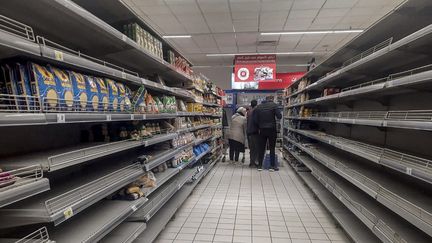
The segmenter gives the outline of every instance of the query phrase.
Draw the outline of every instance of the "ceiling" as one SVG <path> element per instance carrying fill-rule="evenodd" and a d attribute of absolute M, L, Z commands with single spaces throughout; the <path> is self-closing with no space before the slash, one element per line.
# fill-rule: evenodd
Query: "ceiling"
<path fill-rule="evenodd" d="M 229 83 L 233 56 L 215 57 L 209 57 L 205 54 L 226 53 L 295 52 L 314 52 L 314 55 L 292 56 L 278 56 L 278 71 L 305 71 L 305 67 L 296 66 L 296 64 L 304 64 L 314 56 L 319 62 L 349 41 L 358 34 L 330 34 L 275 36 L 260 36 L 261 32 L 299 31 L 316 30 L 365 29 L 403 2 L 405 0 L 122 0 L 161 35 L 192 35 L 192 38 L 180 39 L 170 39 L 171 43 L 196 66 L 196 70 L 202 72 L 219 84 L 224 83 Z"/>

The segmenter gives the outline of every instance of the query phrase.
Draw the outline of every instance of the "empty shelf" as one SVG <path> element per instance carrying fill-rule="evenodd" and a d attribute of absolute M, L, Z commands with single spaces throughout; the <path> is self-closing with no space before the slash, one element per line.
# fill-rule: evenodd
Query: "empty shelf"
<path fill-rule="evenodd" d="M 312 175 L 316 178 L 331 192 L 354 214 L 383 242 L 430 242 L 431 238 L 407 222 L 402 218 L 398 217 L 389 210 L 356 188 L 350 183 L 339 177 L 314 160 L 307 156 L 299 155 L 293 151 L 292 155 L 306 165 L 312 171 Z"/>
<path fill-rule="evenodd" d="M 155 214 L 147 224 L 146 230 L 137 238 L 136 242 L 143 243 L 151 243 L 154 241 L 165 226 L 174 215 L 177 210 L 183 203 L 198 183 L 202 177 L 200 177 L 198 181 L 197 179 L 194 183 L 185 185 L 176 193 L 172 197 L 164 206 L 164 207 Z M 209 167 L 207 169 L 209 170 L 213 167 Z"/>
<path fill-rule="evenodd" d="M 157 190 L 162 187 L 162 185 L 170 179 L 175 175 L 179 173 L 180 169 L 178 168 L 169 168 L 163 172 L 155 173 L 156 181 L 156 187 L 150 188 L 144 188 L 143 191 L 145 196 L 147 197 Z"/>
<path fill-rule="evenodd" d="M 123 222 L 118 226 L 111 232 L 103 238 L 100 242 L 105 243 L 131 243 L 146 229 L 146 225 L 145 223 L 137 222 Z"/>
<path fill-rule="evenodd" d="M 57 225 L 69 219 L 100 200 L 115 192 L 121 188 L 134 181 L 144 173 L 141 163 L 137 163 L 130 165 L 129 158 L 124 161 L 118 161 L 118 163 L 106 165 L 97 168 L 72 179 L 66 178 L 61 183 L 57 183 L 49 192 L 41 194 L 29 200 L 19 202 L 0 209 L 1 218 L 8 219 L 8 222 L 0 222 L 0 227 L 11 227 L 14 225 L 25 225 L 34 223 L 53 222 Z"/>
<path fill-rule="evenodd" d="M 96 242 L 100 240 L 124 221 L 124 220 L 145 203 L 146 198 L 141 198 L 134 201 L 108 200 L 104 200 L 95 205 L 76 217 L 74 217 L 71 221 L 51 229 L 50 230 L 51 238 L 57 242 L 73 243 L 80 242 Z"/>
<path fill-rule="evenodd" d="M 289 129 L 289 130 L 317 140 L 342 150 L 366 159 L 375 163 L 380 164 L 407 175 L 424 181 L 432 184 L 432 170 L 431 166 L 432 164 L 430 160 L 388 149 L 356 141 L 330 135 L 320 132 L 295 129 Z"/>
<path fill-rule="evenodd" d="M 374 126 L 379 127 L 390 127 L 406 129 L 423 130 L 429 131 L 432 130 L 432 110 L 398 110 L 394 111 L 365 111 L 343 112 L 323 112 L 315 113 L 308 117 L 288 117 L 293 119 L 317 121 L 358 125 Z"/>
<path fill-rule="evenodd" d="M 6 171 L 10 175 L 14 177 L 9 181 L 2 181 L 0 189 L 0 208 L 19 201 L 46 191 L 50 189 L 49 181 L 47 178 L 43 178 L 43 172 L 40 166 L 30 166 L 27 167 L 10 171 Z M 14 184 L 8 185 L 11 181 Z"/>
<path fill-rule="evenodd" d="M 46 227 L 43 227 L 39 229 L 24 237 L 20 239 L 4 238 L 0 238 L 0 242 L 5 243 L 52 243 L 56 243 L 53 241 L 51 241 L 49 236 L 48 231 Z"/>
<path fill-rule="evenodd" d="M 429 25 L 419 30 L 393 43 L 392 44 L 390 39 L 368 50 L 369 53 L 358 59 L 354 60 L 356 57 L 348 61 L 344 66 L 337 70 L 306 87 L 306 90 L 319 90 L 327 86 L 353 85 L 361 78 L 367 75 L 384 75 L 393 69 L 394 69 L 403 65 L 412 64 L 423 65 L 429 61 L 427 53 L 425 53 L 424 49 L 430 41 L 432 36 L 432 25 Z M 371 68 L 379 64 L 381 68 Z M 417 52 L 426 54 L 424 55 L 415 54 Z M 387 65 L 380 65 L 384 63 Z"/>
<path fill-rule="evenodd" d="M 26 1 L 15 1 L 4 5 L 0 13 L 6 15 L 12 15 L 17 20 L 24 23 L 32 24 L 36 32 L 52 41 L 76 48 L 82 52 L 99 58 L 103 58 L 116 64 L 143 73 L 152 75 L 157 73 L 170 80 L 179 80 L 185 82 L 191 82 L 191 78 L 185 74 L 177 71 L 175 67 L 158 57 L 154 56 L 142 48 L 135 42 L 114 28 L 92 14 L 71 1 L 61 0 L 52 1 L 44 0 L 37 3 L 29 3 Z M 60 22 L 53 22 L 52 19 L 64 19 Z M 67 20 L 63 16 L 68 16 Z M 29 15 L 25 13 L 34 13 Z"/>
<path fill-rule="evenodd" d="M 373 167 L 351 157 L 345 156 L 332 149 L 317 145 L 311 146 L 306 146 L 290 141 L 294 144 L 326 167 L 338 174 L 391 210 L 422 230 L 426 233 L 432 236 L 432 200 L 429 195 L 425 194 L 423 190 L 412 186 L 400 180 L 390 176 L 378 166 Z"/>
<path fill-rule="evenodd" d="M 358 243 L 362 243 L 366 242 L 370 243 L 377 242 L 381 242 L 368 228 L 339 201 L 320 183 L 314 178 L 310 172 L 296 172 L 303 180 L 327 209 L 333 217 L 350 237 L 354 242 Z"/>

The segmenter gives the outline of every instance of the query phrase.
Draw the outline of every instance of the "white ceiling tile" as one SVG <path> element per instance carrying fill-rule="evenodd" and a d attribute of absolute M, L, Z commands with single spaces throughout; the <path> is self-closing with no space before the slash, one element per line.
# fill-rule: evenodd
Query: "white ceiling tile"
<path fill-rule="evenodd" d="M 140 6 L 138 7 L 139 9 L 140 10 L 147 15 L 157 15 L 168 14 L 172 15 L 172 13 L 170 9 L 166 6 L 164 5 L 160 5 L 158 6 Z"/>
<path fill-rule="evenodd" d="M 165 1 L 163 0 L 133 0 L 132 2 L 137 6 L 152 6 L 165 5 Z M 129 0 L 126 3 L 131 1 Z"/>
<path fill-rule="evenodd" d="M 327 0 L 324 6 L 324 8 L 350 8 L 354 6 L 358 0 Z"/>
<path fill-rule="evenodd" d="M 286 11 L 290 10 L 293 4 L 293 1 L 288 1 L 281 1 L 263 2 L 261 5 L 261 11 L 265 12 L 270 11 L 268 12 L 281 11 Z"/>
<path fill-rule="evenodd" d="M 333 8 L 329 9 L 324 9 L 320 10 L 318 15 L 317 18 L 336 17 L 341 17 L 346 15 L 350 9 L 351 8 Z"/>
<path fill-rule="evenodd" d="M 312 23 L 313 18 L 305 18 L 301 19 L 288 19 L 288 20 L 284 28 L 284 30 L 288 31 L 297 30 L 305 30 L 309 28 L 309 27 Z"/>
<path fill-rule="evenodd" d="M 201 0 L 198 1 L 200 9 L 206 14 L 209 13 L 229 13 L 229 6 L 228 1 L 224 0 L 226 1 L 210 2 L 204 2 Z"/>
<path fill-rule="evenodd" d="M 258 20 L 259 14 L 259 12 L 234 12 L 233 10 L 232 15 L 233 20 Z"/>
<path fill-rule="evenodd" d="M 307 10 L 292 10 L 289 14 L 288 18 L 291 19 L 311 18 L 315 18 L 319 11 L 319 9 L 309 9 Z"/>
<path fill-rule="evenodd" d="M 286 11 L 274 11 L 270 12 L 261 12 L 260 15 L 260 19 L 263 20 L 281 19 L 280 18 L 286 19 L 288 15 L 288 12 Z"/>
<path fill-rule="evenodd" d="M 325 1 L 326 0 L 295 0 L 294 2 L 293 9 L 317 9 L 321 8 Z"/>
<path fill-rule="evenodd" d="M 230 5 L 232 13 L 237 12 L 259 12 L 260 6 L 260 5 L 259 1 L 246 2 L 236 2 L 230 1 L 231 3 Z"/>

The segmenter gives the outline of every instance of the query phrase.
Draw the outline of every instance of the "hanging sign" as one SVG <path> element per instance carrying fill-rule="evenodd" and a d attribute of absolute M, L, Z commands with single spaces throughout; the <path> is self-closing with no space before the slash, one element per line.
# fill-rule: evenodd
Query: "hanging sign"
<path fill-rule="evenodd" d="M 276 55 L 236 55 L 234 62 L 234 82 L 252 82 L 269 81 L 275 79 L 276 71 Z"/>

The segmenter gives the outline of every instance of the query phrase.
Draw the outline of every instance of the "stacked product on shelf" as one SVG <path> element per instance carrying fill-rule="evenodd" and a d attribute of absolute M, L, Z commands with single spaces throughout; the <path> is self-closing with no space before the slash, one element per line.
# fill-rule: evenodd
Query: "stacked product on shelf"
<path fill-rule="evenodd" d="M 432 177 L 432 153 L 428 147 L 428 142 L 432 125 L 432 104 L 423 101 L 431 99 L 431 94 L 427 91 L 432 79 L 428 47 L 428 43 L 432 40 L 432 25 L 418 25 L 416 21 L 409 21 L 413 28 L 402 30 L 397 27 L 406 23 L 406 18 L 398 18 L 395 12 L 386 17 L 393 21 L 382 21 L 351 42 L 349 46 L 359 46 L 355 54 L 347 58 L 346 51 L 351 47 L 345 46 L 317 67 L 306 74 L 301 81 L 295 83 L 286 91 L 284 115 L 284 156 L 290 163 L 352 239 L 356 242 L 432 242 L 432 193 L 431 189 Z M 379 28 L 394 28 L 394 37 L 387 39 L 382 37 Z M 369 39 L 368 43 L 376 43 L 376 46 L 366 46 L 360 39 Z M 304 83 L 303 79 L 311 82 Z"/>
<path fill-rule="evenodd" d="M 53 43 L 43 37 L 35 38 L 32 28 L 6 17 L 0 18 L 0 45 L 12 59 L 2 61 L 0 80 L 0 131 L 4 142 L 0 149 L 0 215 L 1 241 L 42 232 L 51 239 L 58 242 L 93 242 L 109 240 L 113 232 L 117 233 L 137 226 L 146 239 L 154 240 L 154 234 L 144 228 L 158 227 L 155 231 L 160 232 L 170 218 L 160 221 L 163 217 L 151 217 L 156 214 L 172 214 L 172 210 L 165 210 L 165 204 L 170 205 L 171 197 L 177 198 L 176 203 L 182 203 L 196 184 L 217 162 L 217 157 L 204 167 L 200 159 L 194 160 L 195 168 L 187 167 L 194 146 L 200 146 L 193 133 L 176 133 L 172 119 L 177 117 L 178 98 L 189 99 L 183 92 L 173 92 L 171 88 L 139 77 L 137 73 L 153 74 L 159 72 L 165 78 L 192 84 L 191 79 L 176 71 L 166 72 L 167 65 L 154 59 L 126 39 L 118 38 L 122 34 L 72 1 L 41 2 L 37 4 L 18 1 L 5 4 L 0 12 L 20 19 L 29 12 L 35 13 L 31 17 L 36 26 L 51 26 L 43 33 L 49 38 L 57 40 L 60 44 Z M 112 54 L 107 57 L 113 64 L 95 58 L 67 48 L 69 46 L 85 50 L 89 53 L 99 57 L 108 51 Z M 55 18 L 69 17 L 64 26 L 58 26 L 60 21 L 47 20 L 44 13 L 35 10 L 44 8 Z M 92 42 L 69 38 L 77 29 L 76 36 L 87 36 Z M 116 243 L 139 237 L 139 233 L 132 235 L 125 235 Z M 145 213 L 146 217 L 136 220 L 133 216 L 136 212 Z M 66 36 L 58 31 L 60 27 L 72 31 Z M 171 117 L 139 115 L 169 113 Z M 181 165 L 172 162 L 180 153 L 182 160 Z M 210 123 L 211 119 L 202 114 L 202 121 Z M 167 187 L 172 189 L 170 196 L 165 196 Z M 182 72 L 192 73 L 190 69 L 182 67 Z M 129 71 L 124 66 L 135 71 Z M 36 227 L 42 230 L 34 231 Z"/>
<path fill-rule="evenodd" d="M 162 42 L 157 38 L 148 32 L 139 25 L 140 24 L 134 23 L 128 23 L 123 26 L 123 33 L 127 36 L 133 40 L 141 47 L 156 56 L 162 59 L 163 59 L 163 53 Z"/>

